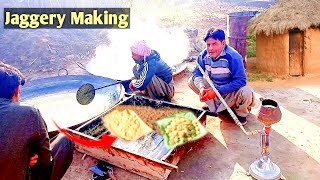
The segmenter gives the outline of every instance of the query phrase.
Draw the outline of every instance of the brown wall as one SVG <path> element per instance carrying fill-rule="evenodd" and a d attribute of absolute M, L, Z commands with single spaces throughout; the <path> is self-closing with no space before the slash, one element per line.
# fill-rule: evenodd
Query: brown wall
<path fill-rule="evenodd" d="M 320 74 L 320 29 L 308 29 L 305 31 L 304 42 L 305 40 L 304 59 L 304 73 L 305 75 L 309 75 Z"/>
<path fill-rule="evenodd" d="M 288 33 L 285 33 L 285 34 L 269 36 L 262 34 L 257 35 L 256 40 L 256 64 L 258 69 L 263 72 L 279 76 L 287 76 L 289 73 L 289 37 Z"/>

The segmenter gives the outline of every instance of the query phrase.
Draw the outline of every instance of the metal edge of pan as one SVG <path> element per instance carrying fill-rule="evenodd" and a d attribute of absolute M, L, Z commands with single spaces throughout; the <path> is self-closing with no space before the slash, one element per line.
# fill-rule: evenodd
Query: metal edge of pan
<path fill-rule="evenodd" d="M 79 87 L 86 82 L 90 82 L 96 86 L 100 86 L 105 84 L 117 82 L 112 79 L 99 76 L 89 75 L 67 75 L 65 76 L 59 76 L 40 79 L 29 81 L 21 88 L 20 102 L 24 103 L 24 102 L 43 96 L 68 92 L 72 91 L 76 92 Z M 120 83 L 112 88 L 109 89 L 115 90 L 116 97 L 112 105 L 107 105 L 111 107 L 118 103 L 124 96 L 125 90 L 124 92 L 124 88 Z M 73 129 L 78 127 L 88 121 L 102 114 L 103 112 L 100 114 L 91 115 L 93 117 L 81 123 L 68 127 Z M 57 134 L 57 129 L 48 133 L 52 135 Z"/>

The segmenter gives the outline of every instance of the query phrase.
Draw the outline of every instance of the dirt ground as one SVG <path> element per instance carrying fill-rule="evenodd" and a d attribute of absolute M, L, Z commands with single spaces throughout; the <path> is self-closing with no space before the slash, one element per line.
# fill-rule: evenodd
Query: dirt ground
<path fill-rule="evenodd" d="M 273 130 L 270 137 L 270 146 L 271 160 L 279 166 L 283 175 L 287 179 L 318 179 L 320 172 L 320 110 L 320 77 L 302 77 L 298 78 L 273 79 L 273 82 L 265 82 L 257 81 L 248 84 L 255 89 L 256 98 L 262 97 L 272 99 L 278 102 L 281 107 L 282 118 L 279 123 L 272 125 Z M 247 136 L 232 122 L 222 121 L 218 118 L 207 116 L 207 123 L 206 127 L 210 133 L 196 143 L 192 150 L 185 154 L 178 164 L 179 170 L 171 172 L 167 179 L 253 179 L 246 174 L 250 164 L 260 157 L 260 138 L 258 135 L 254 136 Z M 194 66 L 194 63 L 189 63 L 187 69 L 175 77 L 176 93 L 174 99 L 176 104 L 191 105 L 198 108 L 202 106 L 197 97 L 187 86 L 187 81 Z M 89 168 L 97 163 L 97 160 L 88 156 L 83 159 L 83 154 L 75 151 L 73 163 L 65 175 L 63 179 L 90 179 L 92 174 Z M 262 124 L 256 120 L 256 116 L 259 106 L 256 106 L 253 110 L 248 119 L 248 124 L 244 127 L 248 130 L 262 129 Z M 114 172 L 115 178 L 120 180 L 129 179 L 146 179 L 142 177 L 119 168 L 115 167 Z"/>

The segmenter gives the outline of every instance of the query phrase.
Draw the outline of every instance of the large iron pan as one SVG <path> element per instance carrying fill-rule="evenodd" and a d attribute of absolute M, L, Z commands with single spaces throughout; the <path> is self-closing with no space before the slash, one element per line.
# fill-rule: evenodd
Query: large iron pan
<path fill-rule="evenodd" d="M 130 79 L 133 75 L 132 76 L 131 72 L 125 71 L 121 73 L 121 76 L 118 75 L 120 74 L 115 74 L 108 72 L 107 71 L 102 74 L 98 72 L 94 69 L 92 69 L 89 67 L 79 62 L 75 62 L 78 66 L 79 67 L 84 70 L 88 73 L 94 75 L 111 78 L 113 79 L 120 80 L 125 80 Z M 186 61 L 182 61 L 182 62 L 176 64 L 171 66 L 171 67 L 173 71 L 173 76 L 174 76 L 180 73 L 187 68 L 187 63 Z"/>
<path fill-rule="evenodd" d="M 91 119 L 98 116 L 119 102 L 123 97 L 125 92 L 123 86 L 119 84 L 102 89 L 98 91 L 94 100 L 88 105 L 81 105 L 77 102 L 76 95 L 78 88 L 86 83 L 89 83 L 96 87 L 107 84 L 115 83 L 115 80 L 103 77 L 91 75 L 68 75 L 64 76 L 60 76 L 40 79 L 29 81 L 22 87 L 20 98 L 21 103 L 31 105 L 37 107 L 40 111 L 48 127 L 49 134 L 53 135 L 57 133 L 58 129 L 53 123 L 52 118 L 62 127 L 76 128 Z"/>

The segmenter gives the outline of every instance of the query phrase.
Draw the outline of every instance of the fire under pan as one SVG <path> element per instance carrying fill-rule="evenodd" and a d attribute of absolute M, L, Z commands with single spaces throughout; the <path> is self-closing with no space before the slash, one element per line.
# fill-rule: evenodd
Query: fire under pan
<path fill-rule="evenodd" d="M 118 139 L 115 142 L 110 149 L 87 147 L 89 146 L 76 145 L 76 149 L 81 152 L 119 167 L 140 175 L 150 179 L 166 179 L 172 170 L 177 169 L 176 165 L 184 154 L 191 148 L 193 142 L 184 145 L 173 149 L 166 149 L 162 135 L 154 131 L 149 134 L 135 141 L 128 142 Z M 205 122 L 206 118 L 203 111 L 198 109 L 193 108 L 162 101 L 154 100 L 134 95 L 127 95 L 127 97 L 117 105 L 108 110 L 105 114 L 120 105 L 148 106 L 155 109 L 163 107 L 169 107 L 173 109 L 179 109 L 183 108 L 192 112 L 199 118 L 201 122 Z M 108 130 L 103 126 L 101 116 L 95 119 L 94 119 L 77 129 L 81 138 L 100 138 L 102 134 L 109 134 Z"/>

